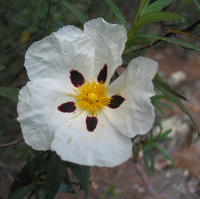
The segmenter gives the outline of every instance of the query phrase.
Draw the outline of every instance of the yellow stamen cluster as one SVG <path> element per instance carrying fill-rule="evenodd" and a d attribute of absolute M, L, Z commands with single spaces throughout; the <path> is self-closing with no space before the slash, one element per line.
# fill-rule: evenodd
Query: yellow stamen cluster
<path fill-rule="evenodd" d="M 107 88 L 102 82 L 98 83 L 97 83 L 92 80 L 93 81 L 85 83 L 77 89 L 74 89 L 74 91 L 78 94 L 76 95 L 71 95 L 74 97 L 78 99 L 77 105 L 84 110 L 89 110 L 90 114 L 92 114 L 98 111 L 98 109 L 103 109 L 103 107 L 109 105 L 111 98 L 108 98 L 107 95 L 108 91 L 109 92 Z"/>

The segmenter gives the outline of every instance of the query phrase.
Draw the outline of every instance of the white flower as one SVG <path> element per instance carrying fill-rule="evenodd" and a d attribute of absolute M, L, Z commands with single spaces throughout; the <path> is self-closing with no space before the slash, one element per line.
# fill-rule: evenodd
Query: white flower
<path fill-rule="evenodd" d="M 19 95 L 18 112 L 19 115 L 18 120 L 20 122 L 25 142 L 37 150 L 54 150 L 64 160 L 84 165 L 113 166 L 120 164 L 127 160 L 131 156 L 132 150 L 132 145 L 131 138 L 138 134 L 146 134 L 151 127 L 154 120 L 154 108 L 150 101 L 150 97 L 154 95 L 152 80 L 157 70 L 157 63 L 149 59 L 140 57 L 131 61 L 127 69 L 122 75 L 109 85 L 110 80 L 117 67 L 122 64 L 122 60 L 121 55 L 124 49 L 127 38 L 125 29 L 120 25 L 110 24 L 99 18 L 86 22 L 83 31 L 73 26 L 65 26 L 49 36 L 33 44 L 28 50 L 25 57 L 25 65 L 30 81 L 21 90 Z"/>

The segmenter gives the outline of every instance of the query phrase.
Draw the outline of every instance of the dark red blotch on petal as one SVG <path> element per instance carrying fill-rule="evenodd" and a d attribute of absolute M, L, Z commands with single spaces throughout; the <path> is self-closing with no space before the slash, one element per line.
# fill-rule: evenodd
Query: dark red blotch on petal
<path fill-rule="evenodd" d="M 71 70 L 70 73 L 70 77 L 72 84 L 76 87 L 78 87 L 84 84 L 85 80 L 82 74 L 80 73 L 76 70 Z"/>
<path fill-rule="evenodd" d="M 97 125 L 98 121 L 99 120 L 95 117 L 91 117 L 87 116 L 86 121 L 87 130 L 91 132 L 93 132 L 95 129 Z"/>
<path fill-rule="evenodd" d="M 67 102 L 65 103 L 64 103 L 59 106 L 58 105 L 58 110 L 64 113 L 70 113 L 75 111 L 76 109 L 75 103 L 73 102 Z"/>
<path fill-rule="evenodd" d="M 104 69 L 100 69 L 102 70 L 100 71 L 98 76 L 97 77 L 98 82 L 100 82 L 105 83 L 105 82 L 107 78 L 107 72 L 108 68 L 106 63 L 103 68 Z"/>
<path fill-rule="evenodd" d="M 111 98 L 111 100 L 108 106 L 109 107 L 115 109 L 119 107 L 124 101 L 125 100 L 122 96 L 118 95 L 113 95 Z"/>

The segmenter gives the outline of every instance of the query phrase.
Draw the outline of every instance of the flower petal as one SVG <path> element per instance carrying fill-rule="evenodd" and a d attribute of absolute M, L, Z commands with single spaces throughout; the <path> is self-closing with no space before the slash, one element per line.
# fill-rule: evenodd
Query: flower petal
<path fill-rule="evenodd" d="M 148 132 L 152 126 L 154 119 L 154 108 L 151 103 L 150 98 L 155 94 L 153 85 L 152 80 L 155 75 L 158 67 L 158 63 L 146 58 L 140 57 L 135 59 L 130 62 L 128 67 L 122 75 L 107 87 L 110 91 L 109 93 L 111 96 L 117 94 L 124 97 L 124 101 L 118 108 L 114 109 L 107 107 L 104 108 L 103 111 L 110 123 L 114 126 L 124 135 L 129 137 L 133 137 L 138 134 L 144 134 Z"/>
<path fill-rule="evenodd" d="M 92 39 L 81 30 L 73 26 L 66 26 L 46 37 L 40 41 L 33 43 L 26 53 L 25 58 L 25 66 L 27 70 L 28 75 L 31 80 L 42 78 L 46 78 L 50 77 L 61 82 L 65 79 L 69 79 L 70 75 L 70 70 L 76 70 L 83 75 L 85 79 L 91 79 L 93 76 L 94 60 L 95 48 Z"/>
<path fill-rule="evenodd" d="M 118 66 L 122 64 L 122 60 L 121 55 L 125 47 L 125 43 L 127 39 L 126 32 L 126 31 L 122 25 L 112 24 L 108 23 L 101 18 L 97 18 L 99 19 L 94 19 L 89 21 L 84 24 L 84 32 L 92 37 L 95 45 L 95 63 L 94 74 L 94 79 L 95 81 L 101 71 L 104 67 L 106 63 L 108 67 L 108 71 L 107 78 L 105 84 L 108 85 L 111 77 Z"/>
<path fill-rule="evenodd" d="M 29 81 L 26 86 L 21 89 L 19 95 L 19 101 L 17 106 L 18 116 L 19 114 L 18 121 L 20 121 L 22 130 L 26 143 L 33 147 L 34 149 L 41 150 L 45 150 L 50 149 L 51 142 L 53 141 L 54 135 L 57 128 L 73 117 L 77 114 L 79 110 L 76 110 L 72 113 L 64 113 L 58 110 L 58 107 L 62 104 L 68 102 L 73 102 L 74 98 L 67 95 L 65 87 L 60 86 L 57 82 L 50 79 L 38 79 L 33 81 Z"/>
<path fill-rule="evenodd" d="M 123 135 L 119 133 L 117 129 L 109 123 L 105 117 L 102 112 L 98 114 L 98 124 L 93 132 L 88 131 L 85 123 L 87 115 L 87 111 L 84 111 L 82 114 L 75 118 L 70 120 L 65 124 L 60 127 L 56 132 L 54 139 L 52 143 L 52 149 L 56 151 L 59 156 L 64 160 L 72 162 L 83 165 L 88 165 L 107 166 L 109 167 L 121 164 L 125 161 L 131 156 L 132 150 L 132 143 L 130 139 Z"/>

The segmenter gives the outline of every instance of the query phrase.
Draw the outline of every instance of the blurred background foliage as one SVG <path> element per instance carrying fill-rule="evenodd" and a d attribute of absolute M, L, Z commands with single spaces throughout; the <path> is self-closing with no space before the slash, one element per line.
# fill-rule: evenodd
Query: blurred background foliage
<path fill-rule="evenodd" d="M 66 25 L 74 25 L 82 28 L 82 26 L 72 14 L 61 4 L 59 0 L 5 0 L 0 2 L 0 83 L 1 87 L 13 87 L 20 88 L 25 85 L 28 79 L 24 65 L 24 60 L 25 52 L 32 43 L 41 39 L 53 32 Z M 2 97 L 0 97 L 0 144 L 7 143 L 22 137 L 20 126 L 16 119 L 17 118 L 16 103 Z M 85 14 L 90 19 L 102 17 L 107 21 L 113 23 L 119 23 L 119 22 L 113 12 L 103 0 L 68 0 L 67 2 Z M 175 11 L 186 18 L 186 22 L 179 27 L 180 30 L 194 23 L 199 17 L 198 7 L 195 5 L 195 1 L 187 0 L 175 0 L 164 9 L 168 11 Z M 10 148 L 0 148 L 1 157 L 0 159 L 0 163 L 7 164 L 14 161 L 18 166 L 24 164 L 26 160 L 26 151 L 34 151 L 23 143 L 20 144 Z M 118 7 L 125 17 L 130 27 L 132 27 L 140 2 L 141 1 L 125 0 L 115 0 L 114 2 Z M 169 28 L 176 28 L 172 25 L 161 22 L 156 22 L 162 24 L 161 28 L 155 28 L 150 25 L 143 26 L 143 30 L 151 32 L 155 35 L 165 35 Z M 145 151 L 148 151 L 148 146 L 146 146 Z M 156 1 L 150 1 L 151 4 Z M 196 33 L 198 36 L 198 27 Z M 138 47 L 134 47 L 136 50 Z"/>

